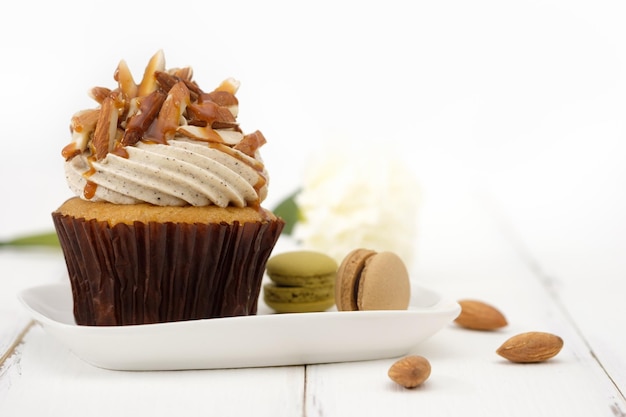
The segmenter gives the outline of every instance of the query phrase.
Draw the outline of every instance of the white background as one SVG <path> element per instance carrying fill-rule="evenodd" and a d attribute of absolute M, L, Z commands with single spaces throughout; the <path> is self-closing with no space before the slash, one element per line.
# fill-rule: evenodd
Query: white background
<path fill-rule="evenodd" d="M 309 153 L 343 138 L 394 148 L 412 166 L 422 186 L 423 198 L 457 204 L 466 193 L 481 192 L 491 195 L 520 229 L 538 242 L 543 251 L 581 260 L 590 251 L 616 258 L 626 249 L 626 24 L 626 3 L 621 1 L 585 0 L 504 1 L 500 0 L 396 1 L 230 1 L 136 2 L 112 0 L 83 2 L 26 0 L 1 4 L 0 49 L 1 199 L 0 238 L 51 228 L 50 213 L 70 195 L 65 183 L 60 152 L 69 141 L 69 120 L 75 111 L 96 105 L 86 94 L 92 86 L 116 86 L 112 75 L 119 61 L 124 58 L 139 79 L 148 60 L 159 48 L 164 50 L 168 67 L 192 65 L 199 85 L 208 90 L 230 75 L 240 80 L 240 121 L 245 131 L 261 130 L 269 140 L 262 153 L 271 175 L 269 207 L 296 188 Z"/>

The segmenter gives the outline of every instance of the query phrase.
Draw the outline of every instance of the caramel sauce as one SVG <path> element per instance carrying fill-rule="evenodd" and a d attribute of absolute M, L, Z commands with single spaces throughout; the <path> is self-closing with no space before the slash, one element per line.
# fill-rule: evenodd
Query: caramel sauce
<path fill-rule="evenodd" d="M 139 109 L 136 114 L 135 114 L 129 118 L 122 141 L 122 145 L 133 145 L 139 141 L 143 135 L 153 123 L 157 116 L 161 107 L 167 96 L 162 90 L 156 90 L 149 95 L 139 99 Z"/>
<path fill-rule="evenodd" d="M 166 141 L 174 136 L 179 125 L 178 119 L 174 120 L 167 118 L 161 118 L 163 119 L 158 119 L 156 124 L 157 140 L 161 143 L 166 144 Z"/>
<path fill-rule="evenodd" d="M 188 106 L 188 110 L 195 119 L 201 120 L 207 123 L 207 126 L 212 126 L 214 122 L 220 122 L 235 123 L 236 120 L 232 114 L 227 108 L 219 106 L 219 105 L 211 101 L 204 101 L 202 102 L 194 103 Z"/>
<path fill-rule="evenodd" d="M 120 144 L 119 144 L 110 152 L 113 154 L 123 158 L 128 159 L 129 157 L 128 151 L 125 148 L 125 147 Z"/>
<path fill-rule="evenodd" d="M 79 154 L 80 154 L 81 151 L 77 148 L 75 143 L 73 142 L 72 142 L 63 148 L 61 153 L 65 160 L 67 161 L 71 159 L 75 156 Z"/>
<path fill-rule="evenodd" d="M 259 171 L 259 177 L 256 184 L 255 183 L 254 188 L 257 194 L 258 194 L 261 188 L 267 184 L 267 178 L 263 173 Z"/>
<path fill-rule="evenodd" d="M 253 133 L 245 135 L 243 139 L 239 143 L 234 146 L 234 149 L 238 150 L 253 158 L 256 150 L 266 143 L 266 139 L 261 132 L 257 130 Z"/>
<path fill-rule="evenodd" d="M 160 108 L 156 121 L 151 124 L 146 134 L 149 139 L 159 143 L 166 144 L 168 140 L 174 136 L 179 125 L 181 114 L 189 103 L 190 98 L 189 91 L 184 82 L 180 81 L 173 85 L 165 100 Z"/>
<path fill-rule="evenodd" d="M 93 181 L 87 180 L 86 184 L 83 190 L 83 194 L 86 199 L 90 199 L 94 197 L 97 188 L 97 184 Z M 83 177 L 88 178 L 94 174 L 95 174 L 96 170 L 93 166 L 93 162 L 96 160 L 95 156 L 91 156 L 87 158 L 87 160 L 89 167 L 87 171 L 83 173 Z"/>
<path fill-rule="evenodd" d="M 166 144 L 165 132 L 160 129 L 155 120 L 146 131 L 142 139 L 141 138 L 142 142 L 149 143 Z"/>
<path fill-rule="evenodd" d="M 257 195 L 258 196 L 260 192 L 260 189 L 267 184 L 267 178 L 262 171 L 258 171 L 259 175 L 257 181 L 253 187 Z M 262 210 L 261 205 L 260 207 L 261 202 L 259 197 L 253 202 L 248 202 L 248 203 L 251 207 L 255 208 L 260 211 Z"/>
<path fill-rule="evenodd" d="M 84 197 L 89 200 L 93 198 L 95 194 L 97 188 L 97 184 L 91 181 L 87 181 L 86 185 L 83 192 Z"/>

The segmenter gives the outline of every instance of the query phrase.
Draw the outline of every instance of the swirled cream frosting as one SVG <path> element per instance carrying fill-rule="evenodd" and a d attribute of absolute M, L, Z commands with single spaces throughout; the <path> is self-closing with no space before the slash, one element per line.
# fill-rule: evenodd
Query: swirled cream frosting
<path fill-rule="evenodd" d="M 72 118 L 70 128 L 73 140 L 61 151 L 65 161 L 66 178 L 71 191 L 85 200 L 110 202 L 116 204 L 133 204 L 144 202 L 162 206 L 259 206 L 267 194 L 268 176 L 258 150 L 266 141 L 260 130 L 245 135 L 237 123 L 238 101 L 235 95 L 240 84 L 234 79 L 227 79 L 211 92 L 204 92 L 192 78 L 193 71 L 190 67 L 166 69 L 163 51 L 159 51 L 150 59 L 140 83 L 135 82 L 125 61 L 120 62 L 114 74 L 117 88 L 94 87 L 89 94 L 99 104 L 96 108 L 79 111 Z"/>

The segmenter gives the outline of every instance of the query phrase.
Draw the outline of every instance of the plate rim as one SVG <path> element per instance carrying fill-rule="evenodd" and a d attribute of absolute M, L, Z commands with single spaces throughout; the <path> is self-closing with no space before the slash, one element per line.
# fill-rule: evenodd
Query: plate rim
<path fill-rule="evenodd" d="M 40 324 L 45 331 L 55 337 L 79 358 L 100 368 L 119 370 L 163 370 L 265 367 L 291 365 L 305 365 L 318 363 L 358 361 L 398 356 L 406 349 L 388 349 L 390 353 L 369 353 L 365 351 L 355 352 L 354 359 L 344 353 L 335 361 L 331 351 L 321 355 L 314 352 L 297 352 L 302 355 L 296 359 L 268 357 L 251 360 L 243 354 L 241 364 L 230 358 L 221 365 L 219 358 L 200 358 L 197 366 L 186 364 L 164 363 L 160 365 L 133 364 L 122 361 L 116 364 L 115 352 L 108 352 L 106 357 L 84 348 L 89 345 L 89 337 L 118 339 L 122 338 L 130 345 L 140 343 L 144 339 L 157 340 L 173 334 L 181 334 L 182 339 L 197 338 L 201 341 L 205 341 L 207 333 L 214 332 L 218 335 L 223 335 L 230 326 L 236 330 L 249 329 L 252 324 L 265 329 L 283 328 L 290 329 L 313 323 L 334 327 L 356 323 L 357 328 L 370 320 L 388 320 L 392 323 L 410 321 L 436 321 L 436 329 L 416 343 L 412 343 L 413 347 L 431 337 L 459 315 L 461 307 L 457 302 L 444 297 L 437 292 L 422 286 L 414 286 L 415 290 L 425 290 L 437 297 L 437 301 L 429 307 L 410 308 L 405 310 L 369 311 L 343 312 L 335 311 L 304 313 L 275 313 L 235 317 L 204 319 L 163 323 L 117 326 L 86 326 L 65 323 L 50 317 L 31 304 L 32 297 L 42 291 L 71 291 L 69 283 L 54 283 L 34 286 L 24 289 L 18 293 L 19 300 L 29 312 L 34 321 Z M 71 313 L 71 306 L 67 305 L 62 311 L 66 314 Z M 122 352 L 124 347 L 114 348 Z M 176 341 L 168 342 L 176 346 Z M 190 336 L 186 333 L 195 333 Z"/>

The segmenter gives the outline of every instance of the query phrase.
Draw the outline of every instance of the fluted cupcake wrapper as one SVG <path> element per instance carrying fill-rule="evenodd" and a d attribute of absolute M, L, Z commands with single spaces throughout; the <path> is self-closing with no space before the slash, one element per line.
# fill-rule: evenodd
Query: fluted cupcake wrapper
<path fill-rule="evenodd" d="M 129 325 L 256 314 L 259 295 L 266 262 L 285 224 L 280 218 L 273 221 L 226 224 L 142 223 L 109 225 L 105 222 L 71 217 L 54 212 L 52 216 L 65 258 L 73 294 L 75 319 L 78 325 Z"/>

